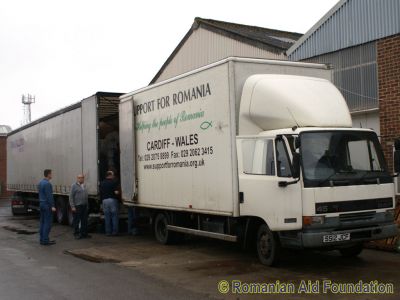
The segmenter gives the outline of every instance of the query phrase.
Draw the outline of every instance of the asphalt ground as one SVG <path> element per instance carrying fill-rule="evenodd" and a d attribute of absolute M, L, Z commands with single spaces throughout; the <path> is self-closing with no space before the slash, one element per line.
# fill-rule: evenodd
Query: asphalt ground
<path fill-rule="evenodd" d="M 122 235 L 118 237 L 107 237 L 99 233 L 93 233 L 91 239 L 75 240 L 69 227 L 56 224 L 52 227 L 51 237 L 57 240 L 57 245 L 44 247 L 38 245 L 38 219 L 36 215 L 12 217 L 7 203 L 0 203 L 0 299 L 205 299 L 209 298 L 226 299 L 327 299 L 400 299 L 400 254 L 367 249 L 357 258 L 342 258 L 337 251 L 326 252 L 310 251 L 285 251 L 279 267 L 273 268 L 260 265 L 253 251 L 243 251 L 237 244 L 200 238 L 188 238 L 176 245 L 168 246 L 161 245 L 156 242 L 149 228 L 142 228 L 142 235 L 135 236 Z M 383 291 L 376 293 L 353 293 L 335 292 L 334 288 L 340 288 L 339 282 L 355 286 L 361 282 L 365 284 L 379 284 Z M 278 292 L 266 291 L 266 284 L 279 288 Z M 290 289 L 291 285 L 295 288 L 294 293 Z M 257 295 L 253 292 L 265 292 Z"/>

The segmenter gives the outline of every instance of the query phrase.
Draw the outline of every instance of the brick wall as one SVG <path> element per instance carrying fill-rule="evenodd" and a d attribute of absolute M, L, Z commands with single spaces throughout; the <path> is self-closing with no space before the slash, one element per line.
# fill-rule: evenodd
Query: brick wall
<path fill-rule="evenodd" d="M 400 138 L 400 34 L 382 39 L 377 42 L 377 56 L 378 78 L 378 84 L 379 110 L 382 147 L 388 164 L 389 170 L 393 172 L 393 143 L 396 138 Z M 378 249 L 394 249 L 399 240 L 400 236 L 382 241 L 373 242 Z M 400 197 L 396 197 L 396 219 L 400 227 Z"/>
<path fill-rule="evenodd" d="M 378 92 L 380 116 L 381 140 L 384 153 L 390 169 L 391 171 L 393 167 L 393 162 L 392 147 L 394 139 L 400 138 L 400 34 L 382 39 L 377 42 L 377 55 L 378 77 L 378 82 L 379 88 Z"/>
<path fill-rule="evenodd" d="M 0 136 L 0 179 L 1 189 L 0 198 L 9 196 L 11 194 L 6 192 L 6 169 L 7 165 L 6 154 L 6 137 L 2 136 Z"/>

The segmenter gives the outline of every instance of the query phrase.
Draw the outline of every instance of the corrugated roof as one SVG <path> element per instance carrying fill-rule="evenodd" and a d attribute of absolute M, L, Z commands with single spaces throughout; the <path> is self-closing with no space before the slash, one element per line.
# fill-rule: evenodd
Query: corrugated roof
<path fill-rule="evenodd" d="M 323 54 L 358 45 L 396 34 L 400 33 L 400 0 L 341 0 L 326 14 L 305 34 L 287 50 L 288 59 L 296 61 L 309 58 Z"/>
<path fill-rule="evenodd" d="M 271 47 L 276 48 L 276 51 L 280 51 L 286 50 L 296 42 L 296 41 L 303 35 L 299 33 L 289 32 L 254 26 L 226 22 L 209 19 L 195 18 L 194 22 L 201 26 L 205 27 L 210 30 L 214 29 L 218 29 L 222 31 L 221 33 L 230 34 L 236 35 L 238 38 L 242 38 L 244 42 L 256 41 L 261 43 L 269 48 Z"/>
<path fill-rule="evenodd" d="M 150 83 L 151 84 L 155 82 L 175 56 L 183 45 L 193 32 L 200 27 L 205 29 L 254 46 L 275 53 L 283 53 L 300 38 L 303 34 L 259 27 L 221 21 L 196 17 L 190 29 L 171 54 L 153 79 Z"/>

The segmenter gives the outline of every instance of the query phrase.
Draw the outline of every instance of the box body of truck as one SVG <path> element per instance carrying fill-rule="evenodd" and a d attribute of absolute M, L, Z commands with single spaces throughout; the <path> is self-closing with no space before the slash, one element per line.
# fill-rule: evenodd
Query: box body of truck
<path fill-rule="evenodd" d="M 11 132 L 7 138 L 7 189 L 15 193 L 13 201 L 17 206 L 20 212 L 38 208 L 37 184 L 43 177 L 43 170 L 51 168 L 53 175 L 52 183 L 57 207 L 57 215 L 59 222 L 64 223 L 72 220 L 70 215 L 68 219 L 68 198 L 71 186 L 78 174 L 85 174 L 85 186 L 89 194 L 92 211 L 98 211 L 98 183 L 102 176 L 101 171 L 108 169 L 104 167 L 105 160 L 101 150 L 101 143 L 103 139 L 101 130 L 102 124 L 115 124 L 113 129 L 118 130 L 118 113 L 119 93 L 99 92 L 75 104 L 55 112 Z"/>
<path fill-rule="evenodd" d="M 318 77 L 331 80 L 331 71 L 323 64 L 295 64 L 288 62 L 237 58 L 226 60 L 196 71 L 126 95 L 121 97 L 120 114 L 120 122 L 122 193 L 127 204 L 135 199 L 135 205 L 157 208 L 180 210 L 234 216 L 239 216 L 239 194 L 238 190 L 236 140 L 239 128 L 238 117 L 243 86 L 248 77 L 254 74 L 287 74 Z"/>

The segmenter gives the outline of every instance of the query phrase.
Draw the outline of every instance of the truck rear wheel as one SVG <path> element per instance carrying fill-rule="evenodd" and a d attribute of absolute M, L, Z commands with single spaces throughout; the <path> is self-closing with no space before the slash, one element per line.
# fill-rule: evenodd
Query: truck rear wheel
<path fill-rule="evenodd" d="M 359 255 L 362 252 L 363 248 L 363 244 L 361 243 L 359 243 L 357 244 L 347 248 L 343 248 L 339 249 L 340 252 L 343 257 L 355 257 Z"/>
<path fill-rule="evenodd" d="M 56 200 L 56 219 L 59 224 L 63 224 L 64 225 L 68 224 L 68 209 L 67 204 L 64 198 L 60 197 L 59 196 Z"/>
<path fill-rule="evenodd" d="M 272 266 L 277 264 L 280 247 L 279 242 L 276 236 L 270 230 L 266 224 L 262 224 L 259 228 L 257 233 L 256 244 L 257 249 L 258 257 L 261 263 L 268 266 Z"/>
<path fill-rule="evenodd" d="M 155 218 L 154 221 L 154 231 L 156 239 L 159 243 L 164 244 L 171 244 L 175 242 L 176 241 L 176 237 L 175 232 L 172 232 L 167 229 L 168 221 L 167 215 L 164 213 L 158 213 Z"/>

